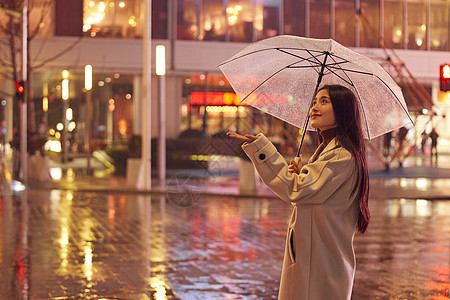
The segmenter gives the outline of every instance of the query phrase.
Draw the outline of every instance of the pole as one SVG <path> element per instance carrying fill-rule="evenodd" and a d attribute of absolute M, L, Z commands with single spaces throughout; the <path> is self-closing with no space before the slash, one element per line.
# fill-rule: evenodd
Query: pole
<path fill-rule="evenodd" d="M 141 148 L 142 152 L 143 178 L 143 184 L 142 189 L 147 190 L 151 190 L 151 60 L 152 56 L 151 55 L 152 49 L 151 44 L 151 40 L 152 0 L 146 0 L 145 3 L 146 4 L 144 16 L 145 24 L 144 28 L 143 53 L 143 93 L 144 99 L 141 112 L 142 128 L 142 144 Z"/>
<path fill-rule="evenodd" d="M 158 76 L 159 86 L 159 127 L 158 150 L 158 178 L 161 186 L 165 186 L 166 172 L 166 80 L 165 76 L 166 70 L 165 47 L 164 44 L 156 46 L 155 67 L 155 72 Z"/>
<path fill-rule="evenodd" d="M 208 75 L 207 71 L 205 75 L 204 94 L 204 111 L 202 121 L 202 134 L 203 138 L 206 138 L 207 120 L 207 109 L 206 111 L 208 104 L 208 97 L 207 99 L 209 87 L 208 84 Z M 236 130 L 237 132 L 237 129 Z"/>
<path fill-rule="evenodd" d="M 28 74 L 27 54 L 28 52 L 28 4 L 29 0 L 24 0 L 22 15 L 22 78 L 24 82 L 24 98 L 21 104 L 20 119 L 20 156 L 22 176 L 22 180 L 24 185 L 26 185 L 28 181 L 27 160 L 27 100 L 29 93 Z"/>
<path fill-rule="evenodd" d="M 303 127 L 303 131 L 301 140 L 300 144 L 296 157 L 300 157 L 301 148 L 303 143 L 310 117 L 309 114 L 309 112 L 312 106 L 313 100 L 312 98 L 311 101 L 310 106 L 307 112 L 307 118 L 305 122 Z M 321 71 L 320 69 L 319 75 L 314 92 L 313 97 L 315 96 L 318 90 L 318 89 L 323 77 L 327 59 L 329 54 L 329 52 L 326 52 L 325 55 L 324 60 L 321 66 Z"/>
<path fill-rule="evenodd" d="M 86 94 L 86 108 L 87 112 L 86 129 L 85 127 L 86 133 L 86 149 L 87 169 L 87 174 L 90 175 L 92 174 L 91 165 L 91 140 L 92 120 L 92 109 L 91 105 L 92 101 L 92 91 L 88 90 Z"/>
<path fill-rule="evenodd" d="M 356 47 L 360 47 L 360 40 L 361 34 L 360 36 L 361 27 L 361 23 L 359 18 L 358 18 L 355 25 L 355 45 Z M 357 11 L 361 10 L 361 5 L 360 0 L 355 0 L 355 6 Z"/>
<path fill-rule="evenodd" d="M 68 161 L 68 130 L 67 111 L 69 107 L 69 99 L 70 95 L 69 86 L 69 73 L 67 70 L 63 70 L 62 72 L 61 93 L 61 99 L 63 104 L 62 107 L 62 121 L 63 127 L 61 143 L 63 154 L 62 162 L 65 163 Z"/>
<path fill-rule="evenodd" d="M 166 176 L 166 76 L 162 74 L 159 78 L 159 90 L 160 116 L 158 148 L 159 149 L 158 153 L 159 159 L 158 170 L 160 185 L 164 185 L 165 180 Z"/>
<path fill-rule="evenodd" d="M 92 175 L 90 156 L 91 156 L 91 146 L 90 148 L 91 141 L 92 119 L 92 109 L 91 105 L 92 101 L 92 80 L 93 76 L 92 65 L 85 65 L 85 79 L 86 101 L 86 115 L 85 136 L 86 140 L 85 145 L 86 149 L 87 169 L 87 175 Z"/>
<path fill-rule="evenodd" d="M 106 120 L 107 142 L 108 144 L 112 145 L 113 143 L 113 110 L 110 109 L 111 104 L 115 105 L 114 100 L 111 98 L 109 101 L 107 112 Z"/>
<path fill-rule="evenodd" d="M 68 100 L 63 100 L 62 124 L 63 124 L 62 141 L 63 159 L 63 163 L 67 163 L 68 161 L 68 129 L 67 110 L 69 106 Z"/>

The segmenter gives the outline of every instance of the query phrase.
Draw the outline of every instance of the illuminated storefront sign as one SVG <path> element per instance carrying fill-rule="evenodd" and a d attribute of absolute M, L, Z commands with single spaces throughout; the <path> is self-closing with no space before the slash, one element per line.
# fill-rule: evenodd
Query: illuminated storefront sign
<path fill-rule="evenodd" d="M 237 95 L 233 93 L 227 92 L 208 92 L 207 94 L 206 104 L 209 105 L 219 106 L 222 105 L 248 105 L 241 102 Z M 205 94 L 204 92 L 190 92 L 190 101 L 191 105 L 205 105 Z"/>

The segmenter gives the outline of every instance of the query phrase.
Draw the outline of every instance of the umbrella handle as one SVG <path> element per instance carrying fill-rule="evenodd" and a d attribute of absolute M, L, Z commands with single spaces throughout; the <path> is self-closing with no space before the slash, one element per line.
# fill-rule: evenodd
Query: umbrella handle
<path fill-rule="evenodd" d="M 309 114 L 308 115 L 303 128 L 303 132 L 301 140 L 297 153 L 296 157 L 299 157 L 301 154 L 301 150 L 304 139 L 306 133 L 306 129 L 309 122 L 310 117 Z"/>
<path fill-rule="evenodd" d="M 294 158 L 294 160 L 298 165 L 300 158 L 299 156 L 298 156 Z"/>
<path fill-rule="evenodd" d="M 320 70 L 314 93 L 313 95 L 315 96 L 318 90 L 324 74 L 324 71 L 328 55 L 331 54 L 327 51 L 326 50 L 323 63 L 321 65 L 321 70 Z M 311 100 L 310 106 L 308 111 L 307 114 L 308 115 L 303 128 L 303 133 L 299 148 L 296 156 L 299 157 L 301 149 L 306 132 L 307 126 L 309 122 L 310 119 L 309 112 L 312 107 L 313 103 L 313 100 Z"/>

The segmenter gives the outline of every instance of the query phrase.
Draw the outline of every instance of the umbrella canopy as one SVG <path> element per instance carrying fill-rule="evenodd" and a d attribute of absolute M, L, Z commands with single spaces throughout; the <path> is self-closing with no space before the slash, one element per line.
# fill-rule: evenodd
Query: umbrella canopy
<path fill-rule="evenodd" d="M 228 80 L 240 99 L 242 101 L 297 127 L 312 130 L 313 128 L 307 125 L 309 118 L 308 114 L 313 97 L 320 85 L 331 84 L 338 84 L 346 87 L 353 91 L 359 102 L 364 138 L 371 139 L 401 127 L 412 123 L 401 89 L 390 76 L 381 66 L 371 59 L 343 46 L 332 39 L 315 39 L 283 35 L 259 41 L 250 45 L 218 66 Z"/>

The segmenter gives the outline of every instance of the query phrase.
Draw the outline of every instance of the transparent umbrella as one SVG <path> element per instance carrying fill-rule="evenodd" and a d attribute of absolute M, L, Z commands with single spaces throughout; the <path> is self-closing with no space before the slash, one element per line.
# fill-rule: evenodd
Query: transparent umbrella
<path fill-rule="evenodd" d="M 308 125 L 309 121 L 308 112 L 311 106 L 313 97 L 320 85 L 329 84 L 337 84 L 342 85 L 352 90 L 357 97 L 362 115 L 362 124 L 364 137 L 369 140 L 401 127 L 412 124 L 401 89 L 384 69 L 377 63 L 369 58 L 343 46 L 332 39 L 315 39 L 285 35 L 282 35 L 260 41 L 252 44 L 218 66 L 228 80 L 240 99 L 248 104 L 295 126 L 307 130 L 314 130 Z M 299 155 L 304 134 L 299 149 Z"/>

